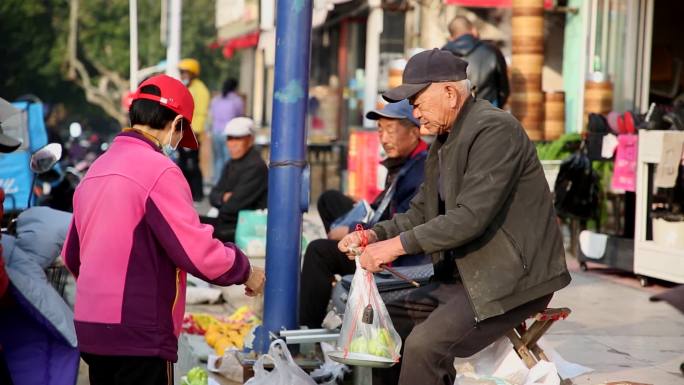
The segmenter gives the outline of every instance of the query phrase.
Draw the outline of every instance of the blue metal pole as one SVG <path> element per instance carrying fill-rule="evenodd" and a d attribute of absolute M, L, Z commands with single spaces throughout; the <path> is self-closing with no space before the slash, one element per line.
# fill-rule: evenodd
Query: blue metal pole
<path fill-rule="evenodd" d="M 283 328 L 292 329 L 298 327 L 298 303 L 302 217 L 301 197 L 303 193 L 302 182 L 306 158 L 305 129 L 309 77 L 312 0 L 277 0 L 276 52 L 269 177 L 266 276 L 264 315 L 264 325 L 257 333 L 254 349 L 264 354 L 268 349 L 270 332 L 277 332 Z"/>

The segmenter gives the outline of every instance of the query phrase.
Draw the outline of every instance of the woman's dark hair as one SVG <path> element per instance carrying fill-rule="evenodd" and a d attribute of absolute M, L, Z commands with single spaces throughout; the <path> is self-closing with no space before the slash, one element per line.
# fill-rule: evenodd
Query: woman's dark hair
<path fill-rule="evenodd" d="M 225 80 L 223 84 L 222 92 L 222 96 L 225 97 L 231 92 L 233 92 L 237 89 L 238 83 L 237 79 L 232 78 L 228 78 L 230 79 Z"/>
<path fill-rule="evenodd" d="M 132 102 L 129 112 L 129 117 L 131 125 L 146 125 L 154 129 L 163 129 L 168 123 L 173 121 L 178 114 L 170 109 L 159 104 L 159 102 L 145 99 L 139 99 Z M 154 85 L 149 85 L 141 88 L 141 93 L 158 96 L 162 95 L 160 89 Z M 190 126 L 185 118 L 183 124 Z"/>

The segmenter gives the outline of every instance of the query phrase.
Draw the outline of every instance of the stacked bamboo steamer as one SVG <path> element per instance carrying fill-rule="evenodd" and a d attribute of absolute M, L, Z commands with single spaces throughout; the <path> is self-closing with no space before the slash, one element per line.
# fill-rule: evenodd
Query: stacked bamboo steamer
<path fill-rule="evenodd" d="M 545 140 L 550 141 L 555 140 L 564 134 L 565 130 L 564 124 L 565 120 L 564 92 L 545 92 L 544 107 L 545 116 L 544 125 L 544 134 Z"/>
<path fill-rule="evenodd" d="M 584 112 L 585 110 L 584 118 L 585 126 L 588 119 L 588 113 L 608 114 L 612 109 L 613 99 L 613 93 L 612 84 L 610 81 L 602 79 L 603 80 L 588 80 L 585 82 L 584 103 Z"/>
<path fill-rule="evenodd" d="M 510 104 L 512 112 L 522 124 L 531 140 L 544 140 L 544 97 L 542 91 L 542 69 L 544 61 L 543 31 L 544 21 L 544 0 L 512 0 L 512 61 L 511 66 L 512 92 L 510 96 Z"/>

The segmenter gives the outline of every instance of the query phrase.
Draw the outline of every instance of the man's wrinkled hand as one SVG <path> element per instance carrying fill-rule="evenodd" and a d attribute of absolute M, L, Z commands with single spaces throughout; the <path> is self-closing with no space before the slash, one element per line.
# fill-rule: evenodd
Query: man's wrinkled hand
<path fill-rule="evenodd" d="M 399 257 L 405 254 L 405 251 L 399 237 L 395 237 L 391 239 L 371 244 L 365 248 L 360 256 L 360 265 L 366 270 L 375 273 L 383 270 L 381 265 L 391 263 Z"/>
<path fill-rule="evenodd" d="M 259 267 L 252 267 L 249 278 L 245 283 L 245 294 L 248 296 L 256 296 L 262 293 L 264 288 L 265 280 L 265 272 L 263 268 Z"/>
<path fill-rule="evenodd" d="M 362 231 L 355 231 L 345 236 L 338 244 L 338 249 L 347 255 L 349 259 L 354 260 L 357 254 L 357 249 L 361 246 L 363 238 L 361 233 L 364 232 L 367 239 L 367 243 L 370 244 L 377 242 L 377 236 L 374 231 L 370 230 L 364 230 Z"/>

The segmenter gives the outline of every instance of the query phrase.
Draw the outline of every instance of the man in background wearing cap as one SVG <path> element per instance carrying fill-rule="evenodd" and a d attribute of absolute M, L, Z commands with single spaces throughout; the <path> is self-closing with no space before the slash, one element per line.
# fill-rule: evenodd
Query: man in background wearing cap
<path fill-rule="evenodd" d="M 400 255 L 426 253 L 432 256 L 435 272 L 431 283 L 386 306 L 398 332 L 404 339 L 402 363 L 391 369 L 376 371 L 374 384 L 452 384 L 455 378 L 453 358 L 471 356 L 501 337 L 523 321 L 546 307 L 554 292 L 568 285 L 570 278 L 565 261 L 563 243 L 546 180 L 534 146 L 517 120 L 510 114 L 492 106 L 488 101 L 473 99 L 466 75 L 466 62 L 445 51 L 436 49 L 419 53 L 410 59 L 403 74 L 403 84 L 382 95 L 390 101 L 408 99 L 414 107 L 414 116 L 420 120 L 422 133 L 436 135 L 427 159 L 425 180 L 408 211 L 365 231 L 370 243 L 359 257 L 362 266 L 372 272 L 380 271 L 382 264 L 390 263 Z M 340 250 L 351 255 L 350 248 L 360 244 L 360 234 L 356 232 L 345 237 L 339 244 Z"/>
<path fill-rule="evenodd" d="M 382 163 L 388 170 L 385 188 L 371 205 L 376 211 L 377 217 L 371 220 L 389 219 L 396 213 L 405 212 L 423 180 L 424 172 L 424 164 L 427 154 L 427 144 L 420 139 L 419 123 L 413 116 L 413 111 L 407 100 L 396 103 L 391 103 L 380 109 L 368 112 L 366 118 L 378 121 L 378 135 L 387 157 Z M 320 328 L 329 302 L 335 274 L 344 275 L 353 274 L 356 265 L 337 249 L 337 241 L 354 229 L 355 224 L 330 228 L 334 220 L 350 211 L 354 204 L 353 200 L 338 191 L 327 191 L 319 198 L 318 209 L 328 233 L 328 239 L 321 239 L 311 242 L 305 251 L 302 273 L 300 296 L 300 324 L 313 328 Z M 413 265 L 427 262 L 422 255 L 407 255 L 398 260 L 394 265 Z"/>
<path fill-rule="evenodd" d="M 158 75 L 144 81 L 133 95 L 129 115 L 132 127 L 117 136 L 108 150 L 94 162 L 75 191 L 73 217 L 62 251 L 63 263 L 75 277 L 77 286 L 74 314 L 74 322 L 81 355 L 89 366 L 90 384 L 173 384 L 173 362 L 177 361 L 177 345 L 185 310 L 186 272 L 211 283 L 223 286 L 245 284 L 246 295 L 255 295 L 263 290 L 264 274 L 262 269 L 250 266 L 249 260 L 234 244 L 221 242 L 212 237 L 212 227 L 201 224 L 193 205 L 190 189 L 179 168 L 167 157 L 179 146 L 196 149 L 197 143 L 191 127 L 194 106 L 192 96 L 181 82 L 165 75 Z"/>
<path fill-rule="evenodd" d="M 234 241 L 239 210 L 248 210 L 265 209 L 267 205 L 268 168 L 258 152 L 254 147 L 253 120 L 246 117 L 237 117 L 228 122 L 225 129 L 226 143 L 232 159 L 225 166 L 219 181 L 210 193 L 210 204 L 219 209 L 219 218 L 202 218 L 202 222 L 214 224 L 215 229 L 214 236 L 229 243 Z"/>
<path fill-rule="evenodd" d="M 187 58 L 180 61 L 178 66 L 182 82 L 187 86 L 193 98 L 195 105 L 195 109 L 193 115 L 193 130 L 203 148 L 193 149 L 188 149 L 182 148 L 179 152 L 179 165 L 190 186 L 194 201 L 198 202 L 202 200 L 204 196 L 203 189 L 203 182 L 202 169 L 207 175 L 207 171 L 210 166 L 209 158 L 210 146 L 205 146 L 206 142 L 204 134 L 210 99 L 210 92 L 204 83 L 199 79 L 200 71 L 200 63 L 195 59 Z"/>

